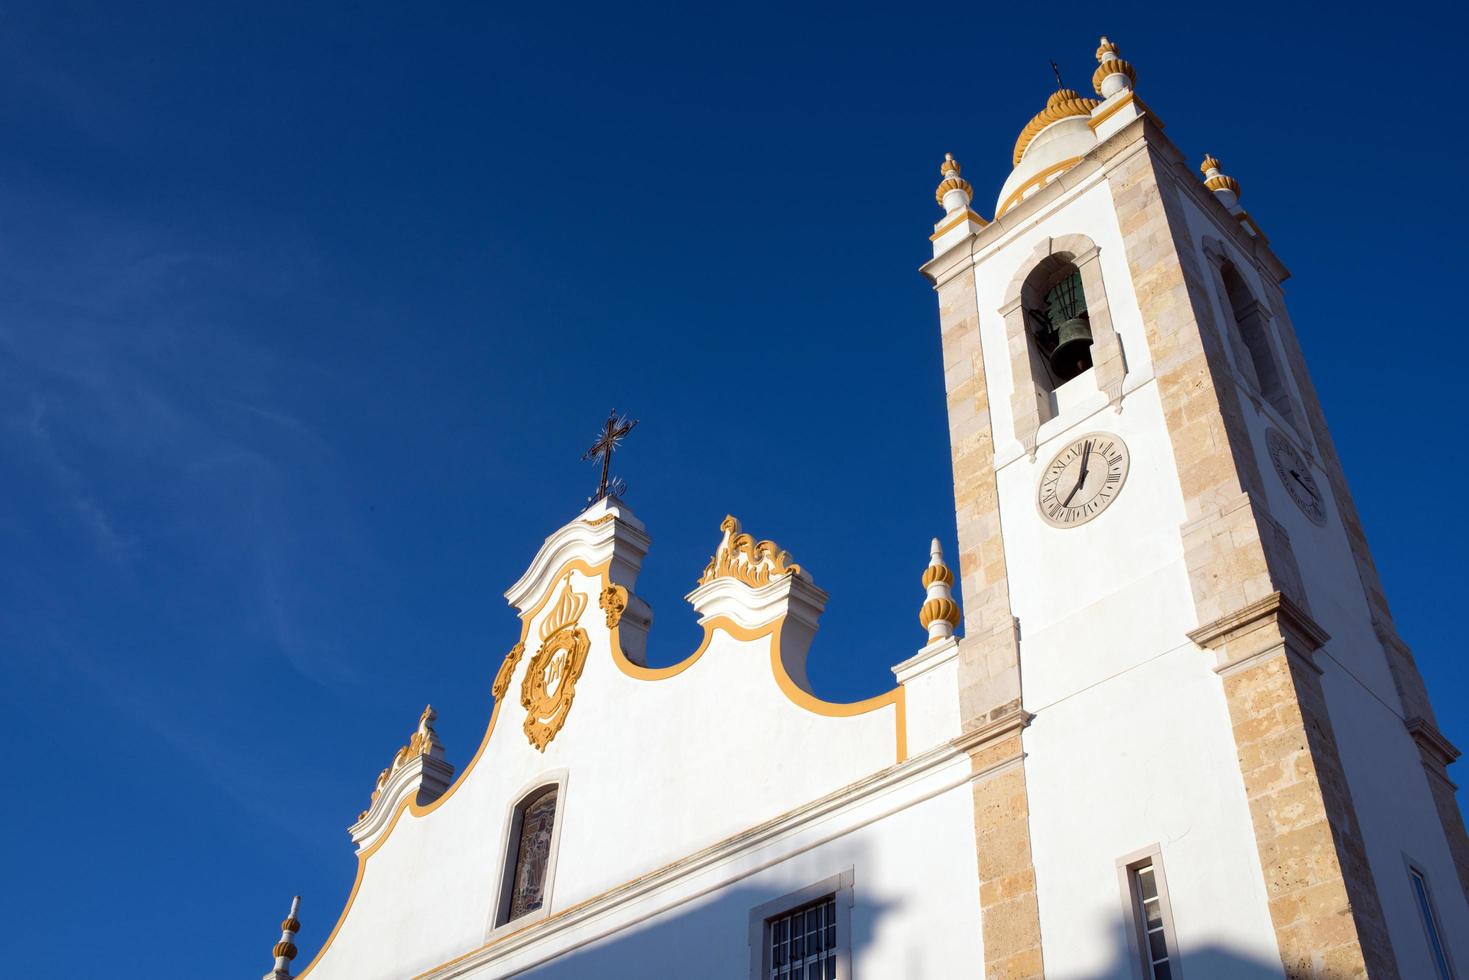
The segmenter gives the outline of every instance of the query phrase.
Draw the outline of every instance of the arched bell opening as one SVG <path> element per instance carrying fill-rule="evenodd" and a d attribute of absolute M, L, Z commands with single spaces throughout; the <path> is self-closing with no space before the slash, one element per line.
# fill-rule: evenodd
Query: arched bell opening
<path fill-rule="evenodd" d="M 1028 336 L 1032 347 L 1036 381 L 1049 393 L 1091 369 L 1093 336 L 1081 272 L 1069 258 L 1051 256 L 1033 271 L 1023 290 Z"/>

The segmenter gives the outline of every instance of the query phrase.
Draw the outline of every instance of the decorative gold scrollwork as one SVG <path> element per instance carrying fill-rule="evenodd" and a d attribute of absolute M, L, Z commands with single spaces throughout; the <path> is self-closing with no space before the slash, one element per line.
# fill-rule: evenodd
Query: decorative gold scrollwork
<path fill-rule="evenodd" d="M 506 654 L 499 669 L 492 685 L 492 695 L 497 703 L 502 702 L 505 693 L 509 686 L 515 669 L 525 649 L 523 642 L 517 642 Z"/>
<path fill-rule="evenodd" d="M 576 684 L 585 665 L 590 646 L 587 632 L 576 625 L 588 602 L 587 597 L 572 590 L 569 572 L 556 605 L 540 627 L 541 646 L 530 660 L 521 688 L 521 704 L 528 711 L 523 727 L 532 745 L 542 752 L 563 726 L 575 695 Z"/>
<path fill-rule="evenodd" d="M 627 606 L 628 592 L 624 587 L 616 585 L 609 585 L 601 593 L 599 597 L 599 607 L 605 611 L 606 617 L 606 624 L 609 629 L 617 626 Z"/>

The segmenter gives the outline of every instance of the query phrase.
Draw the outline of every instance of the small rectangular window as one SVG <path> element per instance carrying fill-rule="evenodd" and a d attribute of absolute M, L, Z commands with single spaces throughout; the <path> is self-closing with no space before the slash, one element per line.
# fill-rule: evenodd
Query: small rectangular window
<path fill-rule="evenodd" d="M 1443 942 L 1425 875 L 1419 868 L 1409 865 L 1409 874 L 1415 901 L 1423 923 L 1432 960 L 1439 980 L 1454 980 L 1448 959 L 1447 951 Z"/>
<path fill-rule="evenodd" d="M 1176 980 L 1179 976 L 1178 951 L 1169 904 L 1160 851 L 1155 847 L 1122 859 L 1118 864 L 1126 911 L 1137 945 L 1138 962 L 1143 980 Z"/>
<path fill-rule="evenodd" d="M 836 896 L 828 895 L 806 905 L 767 920 L 766 933 L 769 955 L 768 977 L 772 980 L 837 980 L 837 950 Z"/>
<path fill-rule="evenodd" d="M 854 903 L 854 869 L 849 869 L 749 909 L 749 980 L 850 980 L 852 973 L 850 943 L 850 913 Z"/>

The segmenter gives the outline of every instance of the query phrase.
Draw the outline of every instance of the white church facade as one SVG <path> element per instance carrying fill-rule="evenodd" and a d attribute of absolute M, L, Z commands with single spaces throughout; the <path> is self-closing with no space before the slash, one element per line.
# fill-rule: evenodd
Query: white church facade
<path fill-rule="evenodd" d="M 1286 271 L 1213 157 L 1198 177 L 1135 91 L 1136 70 L 1103 38 L 1091 98 L 1059 89 L 1021 133 L 992 221 L 979 216 L 957 161 L 943 162 L 931 261 L 922 268 L 937 293 L 961 554 L 915 553 L 916 652 L 894 666 L 892 690 L 856 704 L 828 703 L 812 692 L 803 666 L 826 600 L 817 572 L 728 518 L 688 599 L 704 631 L 701 645 L 676 665 L 651 669 L 643 658 L 653 614 L 636 589 L 649 531 L 614 494 L 552 533 L 507 594 L 522 626 L 489 685 L 494 705 L 479 749 L 457 769 L 448 762 L 428 708 L 350 831 L 359 864 L 348 901 L 309 963 L 292 974 L 301 924 L 294 904 L 265 980 L 538 977 L 865 978 L 1469 978 L 1469 844 L 1447 769 L 1459 753 L 1441 735 L 1411 652 L 1398 636 L 1284 301 Z"/>

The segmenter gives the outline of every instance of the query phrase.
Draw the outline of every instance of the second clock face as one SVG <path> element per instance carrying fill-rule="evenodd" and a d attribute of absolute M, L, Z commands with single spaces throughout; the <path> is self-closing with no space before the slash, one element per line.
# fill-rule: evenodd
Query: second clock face
<path fill-rule="evenodd" d="M 1325 526 L 1326 512 L 1323 496 L 1311 472 L 1311 468 L 1295 447 L 1278 431 L 1272 428 L 1266 430 L 1267 448 L 1274 467 L 1292 499 L 1314 523 Z"/>
<path fill-rule="evenodd" d="M 1118 496 L 1128 474 L 1129 458 L 1127 447 L 1120 437 L 1106 432 L 1094 432 L 1076 439 L 1061 450 L 1044 469 L 1038 489 L 1037 504 L 1040 515 L 1050 525 L 1061 528 L 1075 527 L 1091 520 L 1104 511 Z"/>

